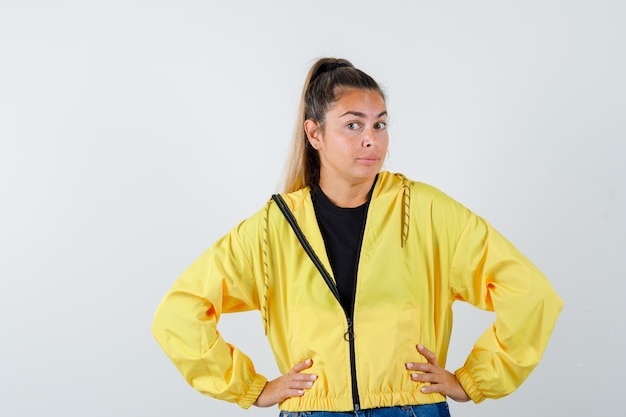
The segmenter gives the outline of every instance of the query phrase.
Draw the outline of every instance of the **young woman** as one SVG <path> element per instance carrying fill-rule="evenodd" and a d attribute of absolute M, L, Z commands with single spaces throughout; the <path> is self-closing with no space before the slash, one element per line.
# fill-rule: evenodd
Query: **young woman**
<path fill-rule="evenodd" d="M 376 81 L 346 60 L 327 58 L 314 63 L 305 82 L 284 195 L 274 197 L 263 208 L 214 244 L 178 279 L 158 307 L 152 333 L 189 383 L 200 392 L 241 405 L 266 407 L 278 404 L 284 416 L 312 415 L 423 416 L 449 416 L 446 399 L 478 402 L 507 395 L 520 385 L 540 360 L 562 304 L 546 278 L 510 243 L 481 218 L 433 187 L 381 170 L 388 146 L 387 113 L 384 96 Z M 271 381 L 257 373 L 247 355 L 222 339 L 216 328 L 220 314 L 258 309 L 282 376 Z M 452 374 L 444 368 L 451 332 L 452 304 L 457 299 L 496 313 L 495 322 L 477 341 L 463 366 Z"/>

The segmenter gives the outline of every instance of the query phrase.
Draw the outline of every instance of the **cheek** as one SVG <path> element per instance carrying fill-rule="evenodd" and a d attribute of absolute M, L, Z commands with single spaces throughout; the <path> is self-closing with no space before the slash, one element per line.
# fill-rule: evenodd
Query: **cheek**
<path fill-rule="evenodd" d="M 357 140 L 353 138 L 341 138 L 341 140 L 336 141 L 335 145 L 337 150 L 342 153 L 349 153 L 357 149 L 359 145 Z"/>
<path fill-rule="evenodd" d="M 387 133 L 386 133 L 382 135 L 381 136 L 379 140 L 380 146 L 385 149 L 388 147 L 389 142 L 389 138 Z"/>

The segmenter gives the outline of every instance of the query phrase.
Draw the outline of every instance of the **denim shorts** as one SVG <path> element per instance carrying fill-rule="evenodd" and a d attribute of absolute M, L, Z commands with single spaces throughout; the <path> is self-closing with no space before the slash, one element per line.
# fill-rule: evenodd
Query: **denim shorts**
<path fill-rule="evenodd" d="M 336 412 L 320 411 L 300 412 L 280 411 L 280 417 L 371 417 L 450 417 L 447 401 L 438 403 L 421 405 L 389 407 L 361 410 L 354 412 Z"/>

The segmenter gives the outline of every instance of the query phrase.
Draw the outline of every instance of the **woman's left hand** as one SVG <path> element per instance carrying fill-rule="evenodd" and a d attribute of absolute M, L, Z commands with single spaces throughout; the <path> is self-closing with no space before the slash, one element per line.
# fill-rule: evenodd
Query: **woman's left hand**
<path fill-rule="evenodd" d="M 420 363 L 410 362 L 406 363 L 406 369 L 413 372 L 410 373 L 412 381 L 431 383 L 421 388 L 422 393 L 440 393 L 458 402 L 465 402 L 471 400 L 460 384 L 455 375 L 440 367 L 438 364 L 435 354 L 421 345 L 417 345 L 418 352 L 428 360 L 428 363 Z"/>

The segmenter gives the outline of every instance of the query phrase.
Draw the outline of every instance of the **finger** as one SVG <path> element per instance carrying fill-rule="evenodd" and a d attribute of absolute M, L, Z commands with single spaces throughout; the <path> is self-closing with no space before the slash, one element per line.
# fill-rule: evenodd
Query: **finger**
<path fill-rule="evenodd" d="M 289 377 L 291 381 L 314 381 L 318 378 L 316 374 L 302 373 L 294 373 L 289 376 Z"/>
<path fill-rule="evenodd" d="M 301 389 L 299 390 L 306 389 L 311 389 L 315 381 L 313 380 L 308 380 L 306 381 L 292 381 L 288 386 L 292 389 Z"/>
<path fill-rule="evenodd" d="M 443 386 L 440 384 L 429 384 L 431 385 L 426 385 L 420 388 L 421 393 L 442 393 L 443 395 Z"/>
<path fill-rule="evenodd" d="M 424 356 L 427 359 L 429 363 L 435 366 L 438 366 L 438 364 L 435 353 L 429 350 L 422 345 L 418 343 L 417 348 L 418 352 Z"/>
<path fill-rule="evenodd" d="M 297 373 L 309 368 L 313 365 L 313 361 L 311 359 L 307 359 L 307 360 L 300 362 L 293 366 L 293 367 L 290 371 L 290 372 Z"/>
<path fill-rule="evenodd" d="M 439 378 L 435 374 L 427 373 L 411 373 L 411 378 L 413 381 L 422 382 L 428 382 L 432 383 L 435 382 L 439 382 Z"/>
<path fill-rule="evenodd" d="M 291 397 L 298 397 L 303 396 L 305 391 L 302 389 L 290 389 L 286 390 L 284 399 Z"/>
<path fill-rule="evenodd" d="M 406 363 L 406 369 L 411 371 L 428 372 L 436 372 L 438 368 L 434 366 L 429 363 L 423 363 L 410 362 Z"/>

